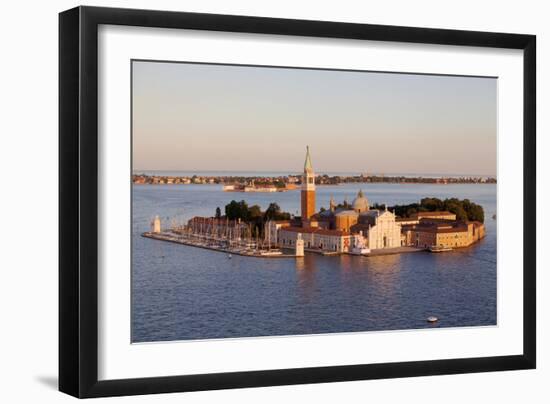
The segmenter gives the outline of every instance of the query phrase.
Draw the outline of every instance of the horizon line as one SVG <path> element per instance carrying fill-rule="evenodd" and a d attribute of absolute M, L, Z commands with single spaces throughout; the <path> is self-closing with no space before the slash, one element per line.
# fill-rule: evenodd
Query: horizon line
<path fill-rule="evenodd" d="M 370 171 L 351 170 L 349 171 L 343 170 L 315 170 L 315 175 L 336 174 L 359 175 L 374 176 L 378 176 L 382 175 L 387 176 L 401 176 L 405 175 L 428 176 L 466 176 L 489 177 L 497 177 L 497 174 L 475 173 L 438 173 L 416 172 L 398 172 Z M 302 170 L 272 170 L 222 169 L 136 169 L 132 168 L 132 174 L 143 172 L 198 172 L 213 173 L 217 172 L 238 173 L 272 173 L 294 175 L 302 175 Z"/>

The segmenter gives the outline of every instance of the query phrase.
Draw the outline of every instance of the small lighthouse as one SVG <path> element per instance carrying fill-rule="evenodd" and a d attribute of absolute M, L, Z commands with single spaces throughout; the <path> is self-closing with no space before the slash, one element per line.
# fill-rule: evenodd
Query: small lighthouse
<path fill-rule="evenodd" d="M 302 235 L 303 234 L 299 233 L 297 235 L 295 247 L 295 255 L 298 257 L 303 257 L 304 255 L 304 240 L 302 239 Z"/>
<path fill-rule="evenodd" d="M 157 233 L 157 234 L 161 232 L 161 223 L 160 219 L 158 215 L 157 214 L 151 224 L 151 229 L 152 233 Z"/>

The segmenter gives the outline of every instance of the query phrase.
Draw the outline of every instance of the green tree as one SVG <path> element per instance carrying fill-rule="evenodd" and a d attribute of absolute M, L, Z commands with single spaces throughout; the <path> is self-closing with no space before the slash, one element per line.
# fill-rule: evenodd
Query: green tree
<path fill-rule="evenodd" d="M 275 220 L 278 215 L 280 211 L 280 206 L 276 203 L 270 203 L 264 214 L 265 220 Z"/>
<path fill-rule="evenodd" d="M 289 220 L 290 218 L 290 213 L 281 211 L 280 206 L 276 203 L 270 203 L 264 214 L 264 221 L 273 220 Z"/>
<path fill-rule="evenodd" d="M 423 198 L 420 204 L 396 205 L 388 209 L 395 211 L 396 215 L 402 217 L 409 217 L 418 212 L 445 211 L 445 210 L 455 214 L 458 220 L 468 220 L 484 222 L 484 212 L 483 207 L 467 199 L 461 200 L 457 198 L 450 198 L 443 200 L 432 197 L 427 198 Z M 377 204 L 373 205 L 373 209 L 379 209 L 383 206 Z"/>
<path fill-rule="evenodd" d="M 247 220 L 254 220 L 258 219 L 262 217 L 262 214 L 260 206 L 256 205 L 252 205 L 248 210 L 247 215 Z"/>
<path fill-rule="evenodd" d="M 231 220 L 241 219 L 242 220 L 248 220 L 248 207 L 247 203 L 243 200 L 239 202 L 233 200 L 225 206 L 225 213 L 227 217 Z"/>

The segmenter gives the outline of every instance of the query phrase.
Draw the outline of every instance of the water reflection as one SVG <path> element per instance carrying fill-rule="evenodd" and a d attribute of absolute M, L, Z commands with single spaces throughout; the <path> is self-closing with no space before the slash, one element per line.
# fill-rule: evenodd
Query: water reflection
<path fill-rule="evenodd" d="M 316 257 L 309 253 L 304 256 L 296 259 L 296 275 L 298 292 L 301 300 L 309 301 L 313 297 L 314 297 L 317 291 L 317 269 Z"/>
<path fill-rule="evenodd" d="M 402 255 L 383 255 L 385 256 L 370 257 L 366 259 L 370 262 L 367 281 L 375 294 L 380 297 L 386 307 L 392 307 L 391 312 L 397 313 L 397 308 L 400 304 L 400 295 L 402 287 L 400 280 L 401 260 Z"/>
<path fill-rule="evenodd" d="M 296 258 L 296 270 L 299 271 L 303 270 L 306 268 L 305 263 L 305 257 L 300 257 Z"/>

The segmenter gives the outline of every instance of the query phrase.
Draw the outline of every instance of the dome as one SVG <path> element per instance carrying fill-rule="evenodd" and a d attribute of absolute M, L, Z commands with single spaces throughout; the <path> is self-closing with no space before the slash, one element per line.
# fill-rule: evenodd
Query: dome
<path fill-rule="evenodd" d="M 370 210 L 369 209 L 368 199 L 364 196 L 362 190 L 359 190 L 357 197 L 354 200 L 352 204 L 353 209 L 357 212 L 360 213 Z"/>

